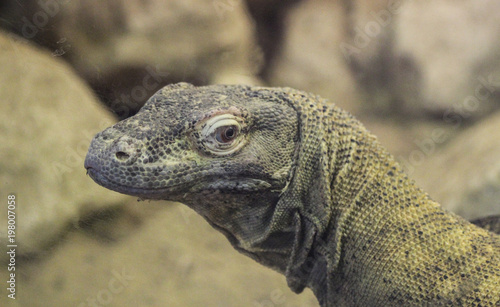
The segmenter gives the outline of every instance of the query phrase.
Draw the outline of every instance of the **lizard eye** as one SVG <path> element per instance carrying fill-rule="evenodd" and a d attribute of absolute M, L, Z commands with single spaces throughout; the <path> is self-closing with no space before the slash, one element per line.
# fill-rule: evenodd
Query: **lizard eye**
<path fill-rule="evenodd" d="M 243 134 L 244 124 L 242 118 L 229 114 L 223 114 L 212 117 L 201 126 L 201 139 L 199 143 L 204 150 L 211 154 L 222 156 L 234 153 L 244 145 L 244 132 Z"/>
<path fill-rule="evenodd" d="M 222 144 L 226 144 L 232 142 L 237 136 L 239 132 L 239 127 L 235 125 L 230 125 L 232 126 L 224 126 L 220 127 L 215 130 L 215 138 L 218 142 Z"/>

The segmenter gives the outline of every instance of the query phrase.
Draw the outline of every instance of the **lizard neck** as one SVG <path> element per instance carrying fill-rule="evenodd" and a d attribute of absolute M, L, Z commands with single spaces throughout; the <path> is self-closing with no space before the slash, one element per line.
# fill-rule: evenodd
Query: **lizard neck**
<path fill-rule="evenodd" d="M 488 268 L 488 264 L 499 260 L 500 244 L 498 237 L 471 224 L 456 215 L 446 212 L 410 179 L 390 154 L 361 125 L 354 122 L 344 127 L 334 127 L 338 134 L 334 146 L 337 150 L 327 159 L 333 169 L 329 193 L 331 201 L 323 223 L 317 223 L 319 217 L 305 215 L 302 238 L 311 238 L 306 257 L 302 259 L 300 269 L 293 272 L 295 277 L 287 279 L 297 286 L 306 286 L 312 289 L 322 306 L 363 306 L 404 305 L 408 306 L 473 304 L 474 300 L 491 300 L 476 294 L 499 290 L 487 275 L 496 274 L 493 269 L 482 271 L 476 268 Z M 313 186 L 309 201 L 313 203 L 315 194 L 319 192 Z M 468 260 L 472 255 L 476 255 L 474 260 Z"/>
<path fill-rule="evenodd" d="M 335 137 L 335 144 L 329 145 L 336 148 L 334 154 L 329 157 L 331 167 L 334 171 L 330 174 L 330 202 L 328 220 L 324 222 L 328 227 L 316 232 L 307 263 L 311 263 L 307 277 L 307 286 L 312 289 L 322 306 L 339 305 L 372 305 L 374 297 L 364 301 L 359 289 L 373 287 L 372 282 L 378 274 L 370 269 L 385 266 L 380 263 L 374 265 L 379 259 L 381 251 L 388 252 L 404 242 L 385 237 L 385 232 L 392 231 L 397 223 L 399 229 L 407 229 L 409 220 L 402 221 L 401 217 L 405 215 L 405 209 L 410 207 L 423 209 L 428 206 L 436 209 L 438 205 L 432 202 L 424 192 L 417 187 L 404 173 L 393 157 L 380 146 L 375 138 L 356 122 L 352 122 L 344 126 L 334 128 L 341 133 Z M 412 218 L 416 221 L 425 214 L 417 214 Z"/>
<path fill-rule="evenodd" d="M 386 168 L 391 170 L 395 163 L 386 152 L 381 152 L 375 137 L 368 133 L 362 125 L 348 113 L 337 108 L 332 108 L 322 119 L 323 129 L 314 131 L 315 139 L 309 141 L 315 144 L 316 152 L 308 159 L 299 156 L 299 161 L 306 161 L 298 171 L 301 175 L 310 174 L 305 178 L 299 179 L 299 184 L 306 181 L 307 189 L 301 193 L 301 205 L 296 222 L 296 240 L 293 252 L 289 259 L 286 274 L 289 285 L 294 291 L 299 292 L 305 287 L 311 288 L 322 305 L 332 300 L 328 297 L 337 286 L 337 279 L 344 274 L 341 267 L 345 241 L 350 235 L 350 229 L 345 225 L 350 225 L 350 219 L 360 201 L 360 197 L 367 192 L 368 184 L 377 180 L 376 175 Z M 294 197 L 285 196 L 280 200 L 292 204 Z M 294 186 L 293 191 L 301 191 Z"/>

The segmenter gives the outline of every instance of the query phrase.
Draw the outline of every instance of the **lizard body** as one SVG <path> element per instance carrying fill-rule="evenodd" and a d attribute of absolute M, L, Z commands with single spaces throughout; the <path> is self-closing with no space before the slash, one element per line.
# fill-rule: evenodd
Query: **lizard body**
<path fill-rule="evenodd" d="M 321 306 L 498 306 L 500 302 L 500 237 L 444 210 L 409 179 L 395 160 L 361 124 L 348 113 L 334 106 L 329 108 L 321 97 L 288 88 L 272 88 L 225 85 L 201 87 L 182 83 L 168 86 L 156 93 L 136 115 L 118 123 L 97 135 L 92 142 L 84 164 L 93 180 L 109 189 L 146 199 L 163 199 L 183 202 L 200 214 L 215 228 L 223 233 L 237 250 L 284 274 L 291 289 L 298 293 L 306 287 L 312 288 Z"/>

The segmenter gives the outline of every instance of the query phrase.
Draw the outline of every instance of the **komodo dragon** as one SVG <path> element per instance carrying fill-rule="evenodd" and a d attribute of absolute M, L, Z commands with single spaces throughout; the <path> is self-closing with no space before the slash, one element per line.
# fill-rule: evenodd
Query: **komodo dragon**
<path fill-rule="evenodd" d="M 187 204 L 225 235 L 236 249 L 259 262 L 284 274 L 291 289 L 299 294 L 305 287 L 311 288 L 322 306 L 500 306 L 500 236 L 478 227 L 443 209 L 409 179 L 395 160 L 361 124 L 348 113 L 334 106 L 329 108 L 320 97 L 288 88 L 273 88 L 226 85 L 195 87 L 185 82 L 165 87 L 155 94 L 136 115 L 120 122 L 96 135 L 90 146 L 85 165 L 91 178 L 106 188 L 145 199 L 160 199 L 177 201 Z"/>

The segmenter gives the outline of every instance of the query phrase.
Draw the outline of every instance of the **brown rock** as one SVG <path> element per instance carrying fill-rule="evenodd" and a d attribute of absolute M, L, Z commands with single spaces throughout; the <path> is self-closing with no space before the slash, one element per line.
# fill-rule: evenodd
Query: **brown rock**
<path fill-rule="evenodd" d="M 90 178 L 86 177 L 83 162 L 90 140 L 94 134 L 112 123 L 113 119 L 98 103 L 90 90 L 65 63 L 52 57 L 48 52 L 40 51 L 14 35 L 0 32 L 0 66 L 2 70 L 0 77 L 0 94 L 3 110 L 0 114 L 0 130 L 2 135 L 0 167 L 1 199 L 6 205 L 8 195 L 16 195 L 16 242 L 19 246 L 18 253 L 26 255 L 39 252 L 58 239 L 72 223 L 76 222 L 82 214 L 119 203 L 128 198 L 99 187 Z M 0 244 L 5 247 L 7 243 L 7 209 L 4 205 L 0 213 Z M 2 252 L 2 259 L 7 255 Z"/>

